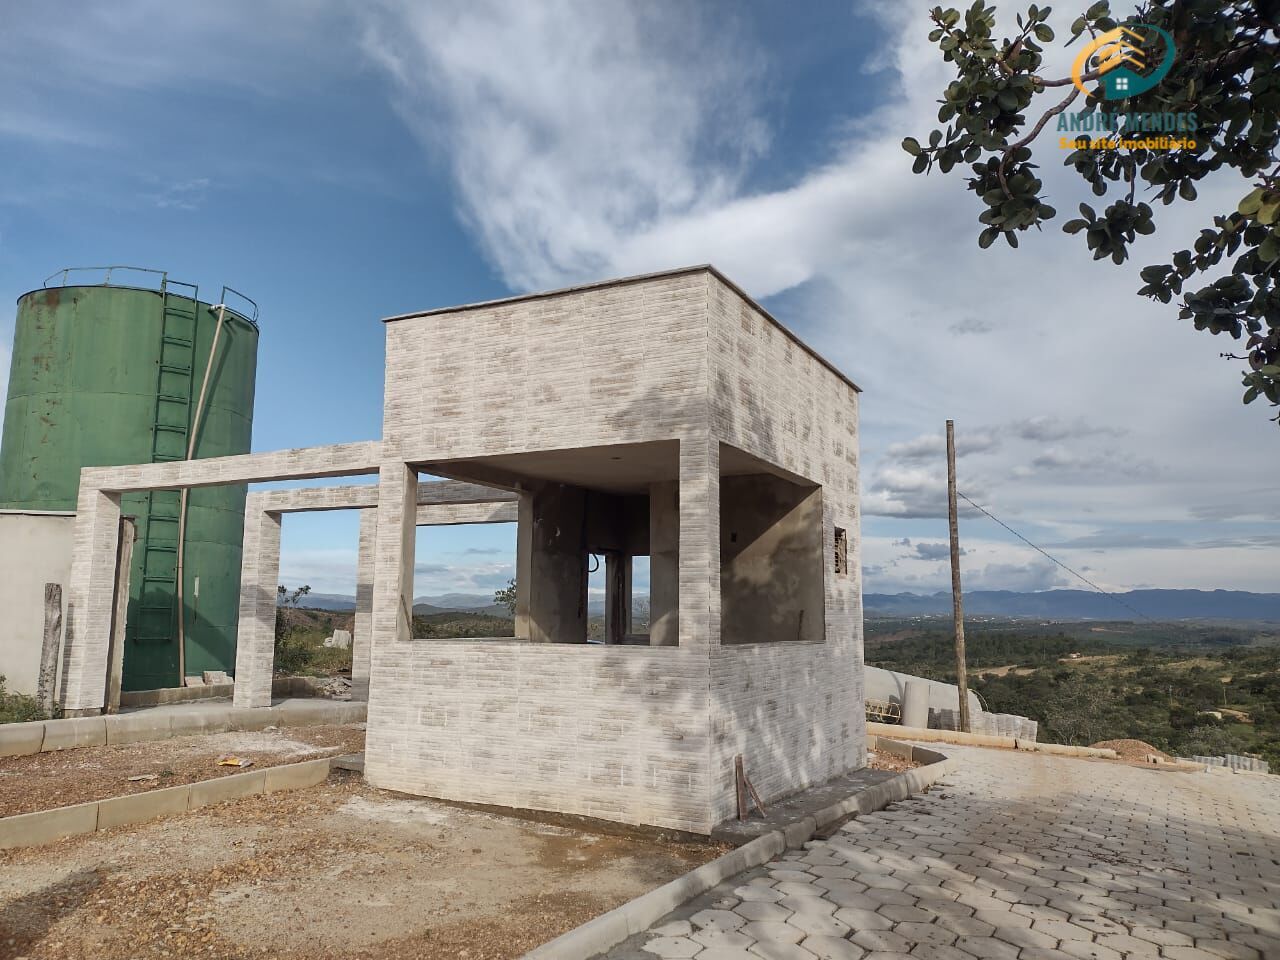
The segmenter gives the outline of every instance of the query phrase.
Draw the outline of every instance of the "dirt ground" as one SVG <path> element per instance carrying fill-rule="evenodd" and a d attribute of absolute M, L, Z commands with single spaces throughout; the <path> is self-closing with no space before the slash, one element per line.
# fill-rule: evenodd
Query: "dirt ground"
<path fill-rule="evenodd" d="M 352 775 L 336 774 L 329 782 L 309 789 L 252 797 L 177 817 L 66 840 L 48 846 L 0 853 L 0 957 L 36 960 L 117 960 L 170 957 L 422 960 L 511 958 L 719 855 L 727 848 L 697 841 L 521 819 L 373 790 Z"/>
<path fill-rule="evenodd" d="M 241 772 L 244 768 L 217 765 L 218 758 L 229 755 L 253 760 L 252 769 L 362 751 L 364 743 L 363 723 L 266 729 L 260 732 L 234 732 L 200 735 L 122 745 L 84 748 L 19 757 L 0 758 L 0 817 L 205 780 Z"/>
<path fill-rule="evenodd" d="M 896 772 L 902 772 L 918 767 L 919 763 L 885 753 L 868 751 L 868 768 Z"/>

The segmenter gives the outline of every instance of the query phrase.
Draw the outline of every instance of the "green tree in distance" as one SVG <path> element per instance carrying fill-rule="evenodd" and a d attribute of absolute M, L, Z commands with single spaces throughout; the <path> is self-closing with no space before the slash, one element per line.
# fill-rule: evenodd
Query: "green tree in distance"
<path fill-rule="evenodd" d="M 1009 35 L 998 36 L 996 8 L 977 0 L 965 11 L 934 7 L 930 37 L 956 74 L 941 96 L 937 128 L 922 141 L 910 136 L 902 142 L 918 174 L 969 167 L 968 188 L 983 200 L 978 244 L 985 249 L 1001 237 L 1017 248 L 1019 233 L 1053 219 L 1058 212 L 1045 201 L 1032 149 L 1044 135 L 1056 152 L 1060 135 L 1053 120 L 1069 109 L 1115 114 L 1116 139 L 1146 138 L 1129 116 L 1154 113 L 1196 114 L 1195 149 L 1072 149 L 1064 160 L 1106 205 L 1079 204 L 1080 217 L 1063 223 L 1065 233 L 1082 234 L 1094 257 L 1124 264 L 1131 242 L 1156 231 L 1156 213 L 1148 200 L 1164 205 L 1196 199 L 1198 183 L 1212 177 L 1240 180 L 1238 208 L 1218 212 L 1170 262 L 1143 267 L 1139 294 L 1168 304 L 1177 297 L 1181 315 L 1201 330 L 1245 340 L 1244 355 L 1222 354 L 1248 363 L 1243 379 L 1245 404 L 1261 397 L 1280 406 L 1280 163 L 1280 72 L 1277 68 L 1280 0 L 1150 0 L 1133 8 L 1131 17 L 1113 14 L 1108 0 L 1093 3 L 1071 22 L 1066 47 L 1087 36 L 1095 38 L 1125 23 L 1157 27 L 1173 38 L 1176 54 L 1170 73 L 1150 90 L 1125 99 L 1103 100 L 1098 66 L 1088 63 L 1082 79 L 1092 92 L 1084 97 L 1071 78 L 1042 76 L 1045 50 L 1058 41 L 1047 7 L 1033 5 L 1000 24 Z M 1142 48 L 1148 62 L 1160 62 L 1163 41 L 1157 31 L 1147 30 Z"/>
<path fill-rule="evenodd" d="M 495 603 L 506 607 L 511 615 L 514 616 L 516 605 L 517 592 L 515 579 L 510 579 L 505 587 L 495 591 L 494 598 Z"/>

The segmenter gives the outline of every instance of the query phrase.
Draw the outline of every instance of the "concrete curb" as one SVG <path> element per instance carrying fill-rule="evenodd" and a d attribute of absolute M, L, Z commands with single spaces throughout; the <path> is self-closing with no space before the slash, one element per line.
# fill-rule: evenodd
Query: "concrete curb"
<path fill-rule="evenodd" d="M 968 734 L 958 731 L 905 727 L 897 725 L 867 722 L 867 735 L 886 736 L 910 740 L 990 747 L 1065 756 L 1113 759 L 1119 759 L 1115 750 L 1038 742 L 1014 738 L 979 734 Z"/>
<path fill-rule="evenodd" d="M 70 806 L 0 818 L 0 849 L 15 849 L 42 845 L 56 840 L 191 811 L 210 805 L 250 795 L 307 787 L 323 782 L 330 773 L 333 758 L 322 758 L 202 781 Z"/>
<path fill-rule="evenodd" d="M 235 730 L 260 730 L 269 725 L 306 725 L 359 722 L 366 719 L 367 703 L 354 701 L 288 701 L 265 708 L 244 709 L 230 706 L 196 710 L 149 710 L 132 713 L 7 724 L 0 724 L 0 757 L 23 756 L 58 750 L 165 739 L 172 737 Z"/>
<path fill-rule="evenodd" d="M 524 954 L 521 960 L 586 960 L 608 950 L 635 934 L 646 930 L 668 913 L 732 876 L 768 862 L 786 850 L 801 847 L 818 832 L 854 814 L 869 814 L 926 788 L 956 768 L 958 762 L 928 749 L 869 735 L 868 747 L 926 763 L 819 811 L 780 830 L 771 831 L 670 882 L 597 917 Z"/>

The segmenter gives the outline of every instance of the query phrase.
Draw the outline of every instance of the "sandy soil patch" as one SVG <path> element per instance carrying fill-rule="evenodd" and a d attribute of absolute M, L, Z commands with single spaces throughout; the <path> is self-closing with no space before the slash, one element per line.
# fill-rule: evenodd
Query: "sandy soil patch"
<path fill-rule="evenodd" d="M 918 763 L 885 753 L 873 751 L 867 751 L 867 766 L 873 769 L 897 772 L 901 772 L 918 767 Z"/>
<path fill-rule="evenodd" d="M 687 839 L 547 823 L 376 791 L 353 776 L 339 774 L 316 788 L 248 798 L 178 817 L 0 854 L 0 956 L 48 960 L 116 960 L 169 957 L 403 960 L 508 959 L 709 860 L 727 848 Z"/>
<path fill-rule="evenodd" d="M 217 765 L 221 756 L 232 755 L 252 760 L 251 769 L 363 751 L 364 739 L 363 723 L 270 729 L 258 732 L 229 732 L 113 746 L 83 748 L 21 757 L 0 758 L 0 817 L 195 782 L 242 772 L 244 768 Z"/>
<path fill-rule="evenodd" d="M 1117 739 L 1094 743 L 1090 747 L 1115 750 L 1120 760 L 1127 762 L 1138 762 L 1145 763 L 1150 762 L 1150 757 L 1155 757 L 1162 761 L 1167 761 L 1174 758 L 1148 743 L 1137 739 Z"/>

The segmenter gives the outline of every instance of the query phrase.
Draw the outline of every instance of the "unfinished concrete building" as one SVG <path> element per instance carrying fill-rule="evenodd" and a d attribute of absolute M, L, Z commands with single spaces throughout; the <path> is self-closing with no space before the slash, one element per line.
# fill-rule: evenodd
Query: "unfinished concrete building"
<path fill-rule="evenodd" d="M 857 388 L 711 267 L 699 268 L 394 318 L 387 322 L 386 380 L 365 776 L 375 786 L 437 797 L 564 812 L 704 832 L 736 813 L 734 757 L 739 754 L 765 802 L 865 764 L 858 553 Z M 419 471 L 520 493 L 515 640 L 415 640 L 410 633 L 416 484 Z M 587 555 L 606 555 L 611 644 L 586 644 Z M 647 644 L 629 643 L 624 621 L 630 560 L 650 556 L 650 631 Z"/>
<path fill-rule="evenodd" d="M 82 471 L 62 701 L 70 712 L 98 711 L 112 634 L 112 587 L 121 491 L 378 473 L 371 615 L 366 777 L 374 786 L 432 797 L 561 812 L 705 833 L 736 813 L 734 762 L 738 755 L 765 802 L 865 765 L 857 448 L 857 387 L 712 268 L 705 266 L 387 320 L 384 418 L 382 442 Z M 425 475 L 482 485 L 500 508 L 515 495 L 518 530 L 515 637 L 444 640 L 412 637 L 414 545 Z M 282 503 L 261 501 L 246 516 L 246 561 L 241 600 L 241 639 L 256 638 L 237 658 L 237 701 L 266 703 L 275 576 L 272 559 Z M 589 559 L 602 556 L 606 570 L 606 643 L 587 643 Z M 649 557 L 650 629 L 636 633 L 629 619 L 633 562 Z"/>

